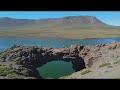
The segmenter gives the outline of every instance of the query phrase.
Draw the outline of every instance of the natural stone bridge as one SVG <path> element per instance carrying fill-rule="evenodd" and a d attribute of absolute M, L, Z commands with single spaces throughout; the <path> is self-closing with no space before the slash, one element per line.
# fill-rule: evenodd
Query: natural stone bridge
<path fill-rule="evenodd" d="M 0 60 L 2 64 L 5 64 L 13 67 L 17 70 L 20 71 L 24 69 L 27 70 L 27 71 L 29 75 L 30 76 L 38 78 L 41 78 L 37 70 L 35 69 L 38 67 L 40 67 L 48 62 L 61 60 L 62 61 L 68 62 L 72 62 L 72 68 L 76 71 L 78 71 L 84 68 L 85 68 L 85 64 L 83 59 L 82 58 L 81 56 L 80 58 L 80 50 L 84 49 L 83 48 L 83 46 L 75 45 L 70 46 L 72 47 L 64 48 L 51 48 L 45 47 L 29 46 L 14 46 L 9 49 L 8 49 L 5 51 L 0 53 Z"/>
<path fill-rule="evenodd" d="M 67 48 L 50 48 L 46 47 L 28 46 L 14 46 L 9 49 L 6 50 L 0 53 L 0 64 L 2 64 L 10 66 L 14 68 L 18 73 L 21 72 L 26 72 L 30 77 L 41 78 L 37 70 L 35 69 L 38 67 L 40 67 L 48 62 L 61 60 L 62 61 L 68 62 L 72 62 L 72 68 L 76 71 L 78 71 L 84 68 L 98 68 L 99 64 L 101 64 L 101 62 L 109 61 L 109 62 L 113 60 L 120 60 L 120 42 L 113 42 L 115 43 L 107 44 L 99 44 L 95 46 L 86 45 L 88 46 L 73 45 Z"/>

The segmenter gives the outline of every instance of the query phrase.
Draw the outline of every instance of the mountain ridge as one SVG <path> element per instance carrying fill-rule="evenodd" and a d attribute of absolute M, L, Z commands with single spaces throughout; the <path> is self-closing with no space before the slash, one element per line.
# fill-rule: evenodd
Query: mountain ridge
<path fill-rule="evenodd" d="M 85 25 L 85 26 L 87 25 L 91 25 L 95 27 L 96 26 L 112 26 L 114 25 L 109 25 L 105 23 L 93 16 L 64 16 L 66 17 L 56 18 L 51 18 L 37 19 L 19 19 L 7 17 L 1 17 L 0 20 L 0 27 L 5 27 L 18 26 L 33 25 L 37 24 L 40 25 L 48 24 L 52 25 L 50 24 L 59 25 L 68 25 L 72 26 L 70 25 L 76 25 L 74 24 L 82 26 Z"/>
<path fill-rule="evenodd" d="M 55 38 L 71 38 L 75 39 L 92 38 L 102 38 L 115 37 L 119 37 L 120 35 L 120 26 L 117 26 L 109 25 L 105 23 L 93 16 L 69 16 L 60 18 L 55 18 L 37 19 L 38 20 L 34 19 L 15 19 L 7 17 L 1 18 L 0 19 L 0 36 L 19 37 L 37 37 L 42 38 L 40 37 Z"/>

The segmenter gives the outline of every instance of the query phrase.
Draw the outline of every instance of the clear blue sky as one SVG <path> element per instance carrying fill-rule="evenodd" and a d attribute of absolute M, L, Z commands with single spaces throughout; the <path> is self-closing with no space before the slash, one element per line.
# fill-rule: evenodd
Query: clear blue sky
<path fill-rule="evenodd" d="M 0 17 L 7 17 L 25 19 L 34 19 L 49 18 L 54 18 L 68 16 L 82 16 L 80 15 L 85 16 L 94 16 L 104 22 L 108 24 L 113 25 L 120 26 L 120 11 L 0 11 Z"/>

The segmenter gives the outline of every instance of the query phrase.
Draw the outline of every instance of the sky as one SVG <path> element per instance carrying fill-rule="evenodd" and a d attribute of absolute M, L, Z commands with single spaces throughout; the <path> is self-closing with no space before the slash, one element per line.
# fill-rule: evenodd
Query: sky
<path fill-rule="evenodd" d="M 0 11 L 0 17 L 8 17 L 12 18 L 25 19 L 35 19 L 50 18 L 56 18 L 68 16 L 94 16 L 100 20 L 110 25 L 120 26 L 120 11 Z"/>

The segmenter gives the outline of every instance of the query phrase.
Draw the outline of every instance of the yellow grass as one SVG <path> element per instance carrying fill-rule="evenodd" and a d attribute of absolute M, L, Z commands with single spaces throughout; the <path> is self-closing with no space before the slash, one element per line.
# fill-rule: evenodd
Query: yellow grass
<path fill-rule="evenodd" d="M 75 29 L 73 28 L 68 29 L 68 28 L 65 29 L 61 27 L 57 28 L 57 27 L 52 28 L 46 27 L 47 28 L 43 27 L 25 27 L 23 28 L 16 28 L 5 30 L 0 29 L 0 36 L 7 36 L 22 37 L 50 37 L 57 38 L 55 37 L 66 38 L 78 39 L 91 38 L 109 38 L 116 37 L 120 37 L 120 30 L 114 29 L 102 29 L 98 28 L 90 29 L 92 28 L 88 29 L 90 28 L 82 29 L 77 29 L 79 28 Z"/>

